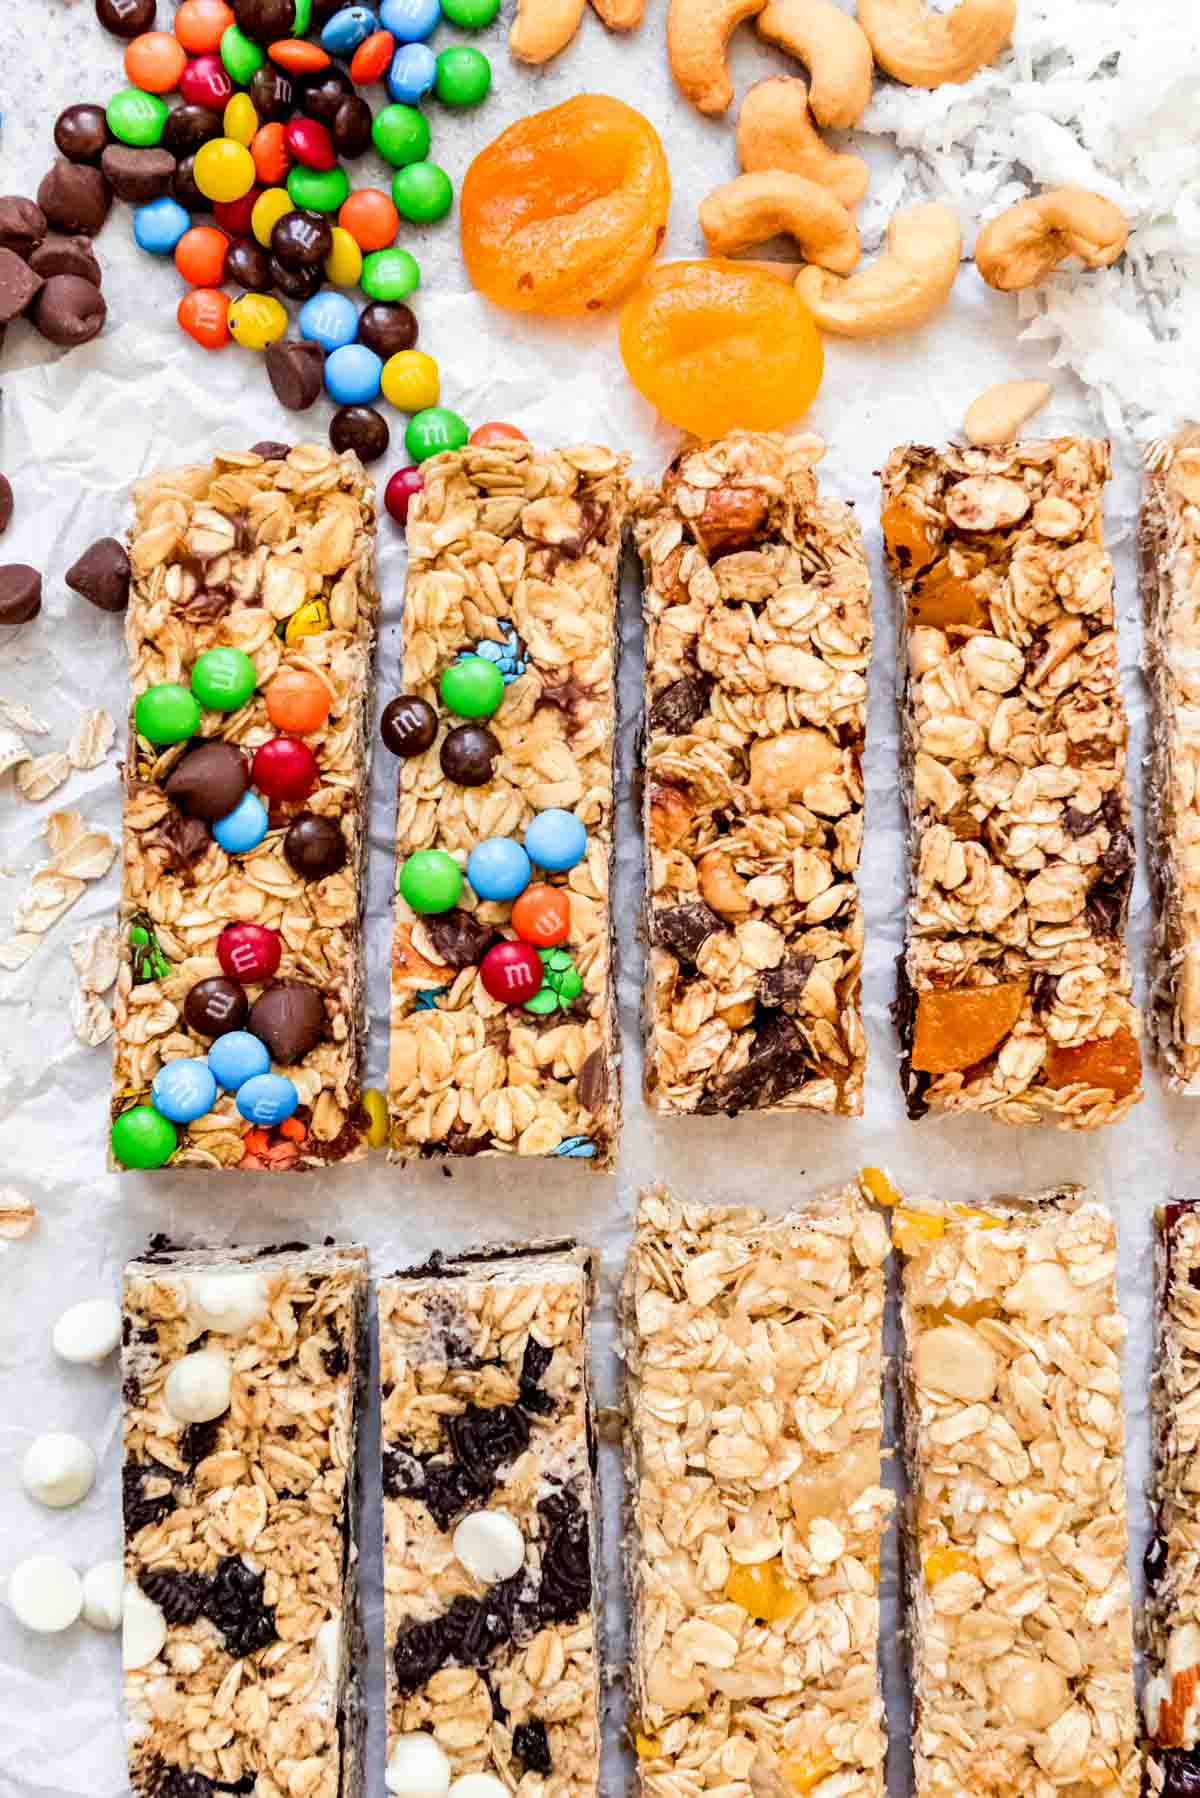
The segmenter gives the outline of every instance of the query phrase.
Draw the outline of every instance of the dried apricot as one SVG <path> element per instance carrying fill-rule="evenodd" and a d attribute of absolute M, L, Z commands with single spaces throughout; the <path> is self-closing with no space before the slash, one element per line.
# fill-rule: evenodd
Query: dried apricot
<path fill-rule="evenodd" d="M 807 1606 L 804 1594 L 788 1584 L 783 1574 L 780 1556 L 763 1563 L 735 1564 L 724 1586 L 724 1596 L 757 1620 L 765 1622 L 785 1621 Z"/>
<path fill-rule="evenodd" d="M 923 1244 L 940 1239 L 944 1235 L 945 1221 L 941 1214 L 909 1210 L 902 1207 L 895 1211 L 892 1227 L 893 1242 L 903 1254 L 913 1255 Z"/>
<path fill-rule="evenodd" d="M 967 1069 L 996 1049 L 1017 1023 L 1027 993 L 1026 983 L 1019 981 L 986 987 L 928 991 L 919 994 L 911 1055 L 913 1069 L 936 1074 Z"/>
<path fill-rule="evenodd" d="M 884 1168 L 868 1166 L 860 1169 L 859 1176 L 860 1182 L 866 1189 L 875 1202 L 884 1207 L 896 1206 L 900 1200 L 900 1194 Z"/>
<path fill-rule="evenodd" d="M 640 113 L 615 98 L 586 94 L 514 123 L 473 159 L 462 185 L 460 207 L 462 251 L 474 287 L 495 303 L 510 310 L 554 314 L 582 314 L 614 304 L 637 280 L 664 239 L 670 196 L 669 168 L 658 133 Z"/>
<path fill-rule="evenodd" d="M 787 1787 L 793 1792 L 803 1795 L 812 1792 L 835 1770 L 837 1764 L 831 1753 L 825 1750 L 815 1750 L 796 1759 L 781 1763 L 779 1770 Z"/>
<path fill-rule="evenodd" d="M 943 630 L 953 626 L 987 628 L 988 614 L 983 601 L 970 578 L 956 572 L 946 558 L 936 563 L 916 584 L 909 599 L 908 622 L 910 626 L 928 626 Z"/>
<path fill-rule="evenodd" d="M 932 1549 L 923 1559 L 923 1574 L 926 1585 L 932 1588 L 945 1579 L 964 1572 L 978 1576 L 978 1562 L 970 1551 L 952 1546 Z"/>
<path fill-rule="evenodd" d="M 1046 1082 L 1055 1089 L 1082 1083 L 1089 1088 L 1109 1089 L 1117 1100 L 1137 1091 L 1141 1078 L 1141 1059 L 1137 1039 L 1122 1025 L 1108 1037 L 1093 1039 L 1073 1047 L 1051 1046 L 1045 1064 Z"/>
<path fill-rule="evenodd" d="M 881 517 L 885 548 L 890 559 L 895 562 L 901 574 L 908 575 L 927 566 L 933 560 L 939 541 L 935 527 L 900 494 L 884 508 Z"/>
<path fill-rule="evenodd" d="M 620 321 L 620 348 L 632 384 L 671 422 L 703 438 L 717 437 L 734 428 L 770 430 L 799 420 L 817 393 L 823 373 L 823 350 L 817 327 L 790 284 L 762 269 L 717 259 L 666 263 L 651 270 L 623 308 Z"/>

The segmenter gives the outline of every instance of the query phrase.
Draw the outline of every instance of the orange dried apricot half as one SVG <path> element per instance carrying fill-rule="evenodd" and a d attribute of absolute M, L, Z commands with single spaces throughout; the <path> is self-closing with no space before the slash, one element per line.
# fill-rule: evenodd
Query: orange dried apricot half
<path fill-rule="evenodd" d="M 632 383 L 666 419 L 702 438 L 714 438 L 732 429 L 771 430 L 798 420 L 816 397 L 823 373 L 823 350 L 816 324 L 790 284 L 764 269 L 721 259 L 666 263 L 651 269 L 623 308 L 620 320 L 620 351 Z"/>
<path fill-rule="evenodd" d="M 1091 1088 L 1109 1089 L 1117 1100 L 1137 1091 L 1141 1078 L 1141 1060 L 1138 1042 L 1128 1029 L 1122 1025 L 1108 1037 L 1093 1039 L 1072 1047 L 1052 1046 L 1048 1053 L 1045 1066 L 1047 1083 L 1055 1089 L 1081 1083 Z"/>
<path fill-rule="evenodd" d="M 956 573 L 947 558 L 932 567 L 915 585 L 909 599 L 908 620 L 910 626 L 924 625 L 944 630 L 953 626 L 984 628 L 988 622 L 988 613 L 981 597 L 970 578 Z"/>
<path fill-rule="evenodd" d="M 979 988 L 926 991 L 919 994 L 911 1055 L 913 1069 L 936 1074 L 967 1069 L 995 1050 L 1013 1028 L 1019 1018 L 1027 990 L 1025 982 L 1020 981 Z"/>
<path fill-rule="evenodd" d="M 629 105 L 608 96 L 585 94 L 517 121 L 475 157 L 462 184 L 460 210 L 462 252 L 471 283 L 491 301 L 510 310 L 546 314 L 580 314 L 612 305 L 634 284 L 656 252 L 664 236 L 670 197 L 669 170 L 661 142 L 652 124 Z"/>
<path fill-rule="evenodd" d="M 936 528 L 900 493 L 882 510 L 881 521 L 886 551 L 903 575 L 910 575 L 932 563 L 938 547 L 939 537 Z"/>

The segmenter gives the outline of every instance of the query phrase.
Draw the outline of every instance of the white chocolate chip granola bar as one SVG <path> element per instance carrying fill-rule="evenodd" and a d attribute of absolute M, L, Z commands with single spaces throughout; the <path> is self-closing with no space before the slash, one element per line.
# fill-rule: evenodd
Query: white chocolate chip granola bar
<path fill-rule="evenodd" d="M 361 1378 L 366 1354 L 366 1251 L 358 1248 L 191 1251 L 156 1241 L 126 1272 L 123 1308 L 123 1500 L 125 1531 L 124 1669 L 130 1785 L 137 1798 L 208 1798 L 252 1790 L 255 1798 L 359 1798 L 364 1721 L 359 1685 L 366 1650 L 358 1611 L 355 1454 Z"/>
<path fill-rule="evenodd" d="M 1140 1778 L 1127 1543 L 1120 1352 L 1126 1330 L 1115 1300 L 1116 1238 L 1112 1216 L 1075 1187 L 1022 1199 L 998 1198 L 981 1207 L 904 1203 L 894 1214 L 894 1241 L 902 1258 L 903 1400 L 908 1487 L 905 1523 L 916 1798 L 1064 1798 L 1138 1798 Z"/>
<path fill-rule="evenodd" d="M 864 919 L 855 879 L 864 820 L 862 771 L 871 629 L 869 574 L 859 529 L 847 505 L 820 496 L 812 467 L 824 450 L 818 438 L 739 433 L 681 452 L 659 484 L 635 492 L 636 537 L 643 560 L 646 639 L 645 833 L 648 954 L 644 1014 L 647 1101 L 660 1113 L 735 1113 L 742 1109 L 807 1109 L 861 1115 L 865 1046 L 859 1002 Z"/>
<path fill-rule="evenodd" d="M 935 1111 L 982 1111 L 1001 1121 L 1088 1128 L 1117 1122 L 1142 1095 L 1139 1034 L 1124 936 L 1134 861 L 1126 771 L 1127 722 L 1120 687 L 1110 560 L 1103 537 L 1103 493 L 1110 465 L 1106 442 L 1063 437 L 991 449 L 901 447 L 890 458 L 883 475 L 885 549 L 900 605 L 902 753 L 911 834 L 907 936 L 895 1008 L 909 1116 Z"/>
<path fill-rule="evenodd" d="M 679 1204 L 658 1189 L 644 1195 L 623 1291 L 623 1332 L 628 1372 L 627 1456 L 632 1532 L 628 1569 L 633 1624 L 631 1702 L 642 1798 L 785 1798 L 797 1792 L 839 1798 L 883 1798 L 886 1741 L 877 1662 L 880 1542 L 893 1500 L 880 1485 L 884 1271 L 889 1246 L 883 1219 L 852 1190 L 775 1220 L 755 1211 Z"/>
<path fill-rule="evenodd" d="M 590 1255 L 569 1241 L 441 1258 L 381 1282 L 378 1292 L 383 1453 L 385 1632 L 387 1654 L 389 1789 L 397 1795 L 446 1789 L 452 1779 L 486 1775 L 513 1798 L 595 1798 L 599 1790 L 599 1553 L 593 1434 L 587 1368 L 592 1281 Z"/>
<path fill-rule="evenodd" d="M 393 744 L 401 760 L 396 842 L 400 869 L 393 954 L 389 1093 L 391 1149 L 395 1156 L 499 1154 L 570 1157 L 610 1167 L 621 1114 L 609 896 L 612 853 L 617 581 L 627 501 L 622 458 L 594 445 L 542 452 L 523 442 L 446 453 L 422 464 L 423 488 L 410 509 L 400 716 Z"/>

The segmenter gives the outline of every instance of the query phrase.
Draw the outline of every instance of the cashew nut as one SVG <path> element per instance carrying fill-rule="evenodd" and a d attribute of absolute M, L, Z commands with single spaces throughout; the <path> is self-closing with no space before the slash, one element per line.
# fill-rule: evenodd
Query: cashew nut
<path fill-rule="evenodd" d="M 966 82 L 980 69 L 992 63 L 1010 39 L 1017 12 L 1017 0 L 960 0 L 948 13 L 934 13 L 924 0 L 858 0 L 858 22 L 870 43 L 876 62 L 889 74 L 906 85 L 930 89 Z"/>
<path fill-rule="evenodd" d="M 645 0 L 592 0 L 593 9 L 607 28 L 617 31 L 632 31 L 640 24 L 644 10 Z"/>
<path fill-rule="evenodd" d="M 831 0 L 771 0 L 758 17 L 756 29 L 764 39 L 779 46 L 807 66 L 811 75 L 810 107 L 815 118 L 826 127 L 848 127 L 858 122 L 870 99 L 873 65 L 870 43 L 860 26 Z"/>
<path fill-rule="evenodd" d="M 862 200 L 869 182 L 868 164 L 858 156 L 842 154 L 829 147 L 815 128 L 809 110 L 807 84 L 799 77 L 778 76 L 758 82 L 747 91 L 738 116 L 736 140 L 740 166 L 747 173 L 777 168 L 800 175 L 828 189 L 849 210 Z"/>
<path fill-rule="evenodd" d="M 702 112 L 713 115 L 726 111 L 734 95 L 726 64 L 726 46 L 738 24 L 760 12 L 766 0 L 671 0 L 667 22 L 667 48 L 672 73 L 679 90 Z"/>
<path fill-rule="evenodd" d="M 1024 290 L 1046 279 L 1062 260 L 1077 255 L 1088 268 L 1109 267 L 1122 254 L 1128 238 L 1129 226 L 1120 209 L 1108 199 L 1082 188 L 1062 187 L 1015 204 L 983 226 L 976 241 L 975 260 L 982 278 L 991 286 L 1002 291 Z"/>
<path fill-rule="evenodd" d="M 858 232 L 852 216 L 828 190 L 799 175 L 777 170 L 744 174 L 712 191 L 700 205 L 699 216 L 710 255 L 724 256 L 749 245 L 761 243 L 782 232 L 794 237 L 809 262 L 846 274 L 859 258 Z"/>
<path fill-rule="evenodd" d="M 882 336 L 914 327 L 928 320 L 946 302 L 957 274 L 961 252 L 961 232 L 955 212 L 941 203 L 922 203 L 895 214 L 888 227 L 885 251 L 868 267 L 842 281 L 818 268 L 803 268 L 794 287 L 821 329 L 831 334 L 855 338 Z"/>
<path fill-rule="evenodd" d="M 1021 427 L 1045 405 L 1051 396 L 1052 389 L 1048 383 L 1038 380 L 1022 380 L 994 385 L 979 395 L 968 408 L 964 420 L 964 434 L 972 445 L 983 447 L 1009 443 L 1017 439 Z"/>
<path fill-rule="evenodd" d="M 509 34 L 509 47 L 514 57 L 530 64 L 542 64 L 562 50 L 576 34 L 583 15 L 585 0 L 518 0 L 517 14 Z"/>

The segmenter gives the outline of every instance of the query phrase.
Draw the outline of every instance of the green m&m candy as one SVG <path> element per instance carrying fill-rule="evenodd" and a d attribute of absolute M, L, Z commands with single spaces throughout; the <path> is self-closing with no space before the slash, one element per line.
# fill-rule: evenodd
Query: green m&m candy
<path fill-rule="evenodd" d="M 251 658 L 241 650 L 230 646 L 220 646 L 204 652 L 197 659 L 192 670 L 190 682 L 192 692 L 205 709 L 233 712 L 245 704 L 255 691 L 257 680 L 255 666 Z"/>
<path fill-rule="evenodd" d="M 441 0 L 441 12 L 451 24 L 466 30 L 481 30 L 491 23 L 499 11 L 500 0 Z"/>
<path fill-rule="evenodd" d="M 475 106 L 485 98 L 491 86 L 491 68 L 487 57 L 475 48 L 467 46 L 452 46 L 441 52 L 436 58 L 435 93 L 438 99 L 448 106 L 463 108 Z"/>
<path fill-rule="evenodd" d="M 455 412 L 445 407 L 434 406 L 415 413 L 410 419 L 405 432 L 405 447 L 413 463 L 419 464 L 430 457 L 445 451 L 462 448 L 468 442 L 469 432 L 466 422 Z"/>
<path fill-rule="evenodd" d="M 323 212 L 337 211 L 349 195 L 349 182 L 345 171 L 340 165 L 328 170 L 315 170 L 296 163 L 289 172 L 286 185 L 288 194 L 295 207 Z"/>
<path fill-rule="evenodd" d="M 392 182 L 392 198 L 398 212 L 409 221 L 423 223 L 439 220 L 449 212 L 453 199 L 453 188 L 449 177 L 441 167 L 428 161 L 418 161 L 397 169 Z"/>
<path fill-rule="evenodd" d="M 243 33 L 236 24 L 230 24 L 222 36 L 220 42 L 220 56 L 225 69 L 234 82 L 241 85 L 248 85 L 254 75 L 266 62 L 266 54 L 259 46 Z"/>
<path fill-rule="evenodd" d="M 399 888 L 400 894 L 414 911 L 421 914 L 435 914 L 449 910 L 457 904 L 462 888 L 462 872 L 457 863 L 447 852 L 440 850 L 419 850 L 406 859 L 400 875 Z"/>
<path fill-rule="evenodd" d="M 293 36 L 303 36 L 308 32 L 311 21 L 312 5 L 312 0 L 295 0 L 295 16 L 292 31 Z"/>
<path fill-rule="evenodd" d="M 175 1126 L 150 1105 L 142 1103 L 119 1115 L 112 1126 L 111 1143 L 114 1158 L 127 1168 L 154 1169 L 163 1166 L 175 1152 L 178 1142 Z"/>
<path fill-rule="evenodd" d="M 135 727 L 138 734 L 157 746 L 186 740 L 196 733 L 200 721 L 201 707 L 193 693 L 183 686 L 173 683 L 160 683 L 149 688 L 138 697 L 134 712 Z"/>
<path fill-rule="evenodd" d="M 431 139 L 429 122 L 417 108 L 400 103 L 395 103 L 382 108 L 376 115 L 372 129 L 372 138 L 375 149 L 387 162 L 396 167 L 423 160 L 428 155 Z"/>
<path fill-rule="evenodd" d="M 414 257 L 406 250 L 394 246 L 371 253 L 364 257 L 360 283 L 365 293 L 373 300 L 390 303 L 404 300 L 420 284 L 420 269 Z"/>
<path fill-rule="evenodd" d="M 470 718 L 490 717 L 497 709 L 504 694 L 503 676 L 495 663 L 479 655 L 467 655 L 450 664 L 442 674 L 439 687 L 440 697 L 447 708 L 458 716 Z"/>
<path fill-rule="evenodd" d="M 128 145 L 138 147 L 152 147 L 160 144 L 169 110 L 168 105 L 157 95 L 131 87 L 122 90 L 113 96 L 106 109 L 106 119 L 109 129 L 117 139 Z"/>

